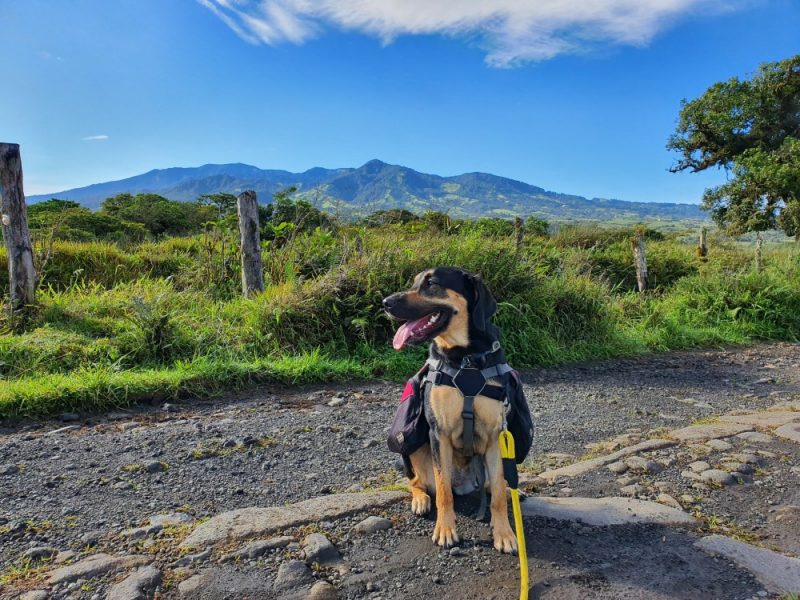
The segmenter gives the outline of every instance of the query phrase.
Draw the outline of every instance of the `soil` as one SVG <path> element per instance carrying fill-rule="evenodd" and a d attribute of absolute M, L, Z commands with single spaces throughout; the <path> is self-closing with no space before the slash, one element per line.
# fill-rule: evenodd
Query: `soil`
<path fill-rule="evenodd" d="M 373 381 L 334 386 L 269 387 L 210 401 L 194 401 L 117 411 L 101 416 L 63 415 L 61 419 L 0 424 L 0 576 L 20 566 L 23 551 L 45 545 L 61 551 L 149 552 L 166 576 L 159 598 L 179 598 L 176 582 L 199 570 L 169 567 L 180 556 L 173 543 L 124 539 L 120 532 L 146 523 L 151 515 L 179 510 L 200 519 L 241 507 L 281 505 L 325 494 L 391 486 L 402 479 L 384 439 L 403 386 L 395 382 Z M 660 472 L 638 477 L 641 498 L 654 499 L 659 493 L 696 498 L 686 507 L 706 523 L 701 532 L 653 526 L 592 527 L 538 518 L 526 519 L 532 598 L 763 598 L 764 589 L 750 574 L 724 560 L 712 558 L 691 546 L 704 530 L 734 535 L 796 557 L 800 554 L 800 445 L 785 440 L 759 444 L 731 437 L 732 453 L 764 452 L 742 485 L 701 489 L 680 475 L 693 460 L 718 461 L 720 455 L 685 446 L 644 454 L 661 463 Z M 585 446 L 624 434 L 643 439 L 736 409 L 764 409 L 782 401 L 800 399 L 800 344 L 774 344 L 712 351 L 681 352 L 528 371 L 522 374 L 537 429 L 533 452 L 523 467 L 529 471 L 576 460 L 589 451 Z M 493 550 L 488 525 L 471 518 L 477 500 L 467 497 L 457 501 L 460 550 L 441 550 L 430 541 L 434 517 L 414 517 L 405 503 L 378 512 L 394 521 L 392 530 L 356 537 L 348 532 L 365 515 L 318 525 L 344 555 L 341 565 L 317 568 L 316 575 L 335 584 L 341 598 L 517 598 L 518 559 Z M 533 494 L 595 497 L 620 494 L 619 476 L 603 468 L 584 476 L 529 490 Z M 271 581 L 282 561 L 300 552 L 294 546 L 234 567 L 244 574 L 258 573 Z M 53 598 L 101 598 L 114 576 L 54 591 Z M 0 590 L 0 597 L 15 597 L 20 589 L 36 587 L 36 579 L 18 577 Z"/>

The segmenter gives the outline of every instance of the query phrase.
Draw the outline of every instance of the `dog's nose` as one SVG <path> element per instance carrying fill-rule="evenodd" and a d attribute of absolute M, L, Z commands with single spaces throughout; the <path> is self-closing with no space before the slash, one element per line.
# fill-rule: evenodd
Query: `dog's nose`
<path fill-rule="evenodd" d="M 387 297 L 383 300 L 383 305 L 384 309 L 389 310 L 396 304 L 396 298 L 394 295 Z"/>

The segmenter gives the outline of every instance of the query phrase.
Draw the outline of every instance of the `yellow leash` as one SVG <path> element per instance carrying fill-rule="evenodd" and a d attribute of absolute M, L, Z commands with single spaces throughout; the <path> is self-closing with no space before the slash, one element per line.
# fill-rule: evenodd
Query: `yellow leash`
<path fill-rule="evenodd" d="M 518 486 L 518 477 L 515 456 L 515 449 L 513 435 L 505 428 L 500 434 L 499 441 L 505 479 L 509 486 L 512 503 L 520 568 L 520 600 L 527 600 L 529 588 L 527 554 L 526 549 L 522 515 L 521 511 Z"/>

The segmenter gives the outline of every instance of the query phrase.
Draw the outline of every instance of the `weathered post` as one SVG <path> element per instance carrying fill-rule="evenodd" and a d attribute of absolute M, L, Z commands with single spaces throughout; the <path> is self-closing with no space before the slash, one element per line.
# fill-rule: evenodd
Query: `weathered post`
<path fill-rule="evenodd" d="M 517 216 L 514 220 L 515 242 L 515 248 L 517 255 L 521 252 L 523 244 L 524 236 L 524 221 L 521 217 Z"/>
<path fill-rule="evenodd" d="M 637 229 L 634 237 L 631 241 L 634 257 L 638 288 L 639 292 L 641 293 L 646 292 L 648 280 L 648 274 L 645 250 L 645 244 L 643 232 Z"/>
<path fill-rule="evenodd" d="M 241 245 L 241 267 L 243 294 L 247 297 L 251 296 L 264 290 L 263 270 L 261 256 L 258 207 L 256 193 L 252 191 L 244 191 L 237 197 L 237 206 Z"/>
<path fill-rule="evenodd" d="M 0 215 L 8 260 L 11 315 L 22 313 L 34 303 L 35 297 L 36 276 L 34 267 L 32 246 L 27 221 L 27 214 L 23 188 L 23 178 L 19 144 L 0 143 Z"/>
<path fill-rule="evenodd" d="M 698 256 L 702 261 L 706 261 L 708 252 L 707 243 L 707 227 L 702 227 L 700 231 L 700 235 L 699 242 L 697 249 Z"/>
<path fill-rule="evenodd" d="M 762 253 L 763 239 L 761 231 L 757 232 L 755 254 L 755 267 L 757 272 L 761 272 L 763 268 L 763 255 Z"/>

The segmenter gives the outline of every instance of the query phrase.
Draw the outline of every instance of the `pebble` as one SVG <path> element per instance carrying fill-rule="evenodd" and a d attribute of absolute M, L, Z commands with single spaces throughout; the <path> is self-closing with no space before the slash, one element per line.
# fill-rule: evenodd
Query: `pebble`
<path fill-rule="evenodd" d="M 342 405 L 347 401 L 343 398 L 339 397 L 336 397 L 332 399 L 326 404 L 330 407 L 337 407 Z"/>
<path fill-rule="evenodd" d="M 274 587 L 279 590 L 294 590 L 309 584 L 313 581 L 313 576 L 309 568 L 304 562 L 297 560 L 290 560 L 280 565 L 274 584 Z"/>
<path fill-rule="evenodd" d="M 729 472 L 718 469 L 710 469 L 702 472 L 700 476 L 703 482 L 726 486 L 736 484 L 736 480 Z"/>
<path fill-rule="evenodd" d="M 731 449 L 734 447 L 730 443 L 720 439 L 713 439 L 706 442 L 706 446 L 714 450 L 721 451 L 726 451 Z"/>
<path fill-rule="evenodd" d="M 146 464 L 144 468 L 146 472 L 152 474 L 166 471 L 168 469 L 168 465 L 162 461 L 151 461 Z"/>
<path fill-rule="evenodd" d="M 385 530 L 392 528 L 392 522 L 388 519 L 375 516 L 369 516 L 363 520 L 354 527 L 354 532 L 362 534 L 369 534 Z"/>
<path fill-rule="evenodd" d="M 689 464 L 688 467 L 690 470 L 696 473 L 701 473 L 710 469 L 710 464 L 704 461 L 696 461 Z"/>
<path fill-rule="evenodd" d="M 322 563 L 335 561 L 339 559 L 340 555 L 336 548 L 325 535 L 318 533 L 313 533 L 305 537 L 302 543 L 305 558 L 309 561 Z"/>
<path fill-rule="evenodd" d="M 607 465 L 607 469 L 613 473 L 621 474 L 628 470 L 628 465 L 621 461 L 617 461 Z"/>
<path fill-rule="evenodd" d="M 311 588 L 307 597 L 307 600 L 337 600 L 338 595 L 335 587 L 328 582 L 324 581 L 317 581 Z"/>

